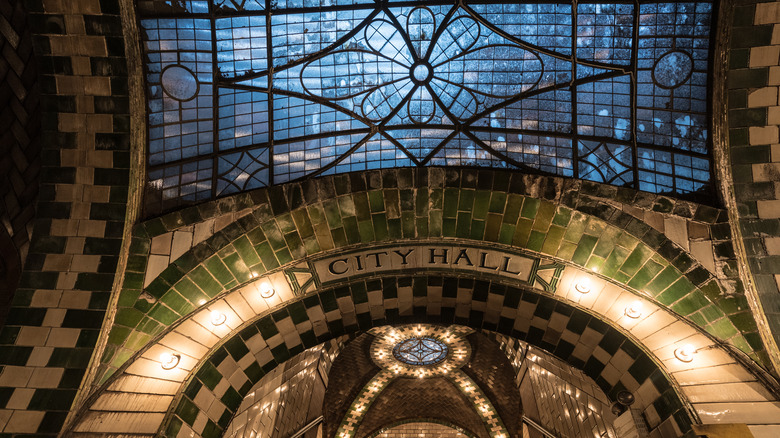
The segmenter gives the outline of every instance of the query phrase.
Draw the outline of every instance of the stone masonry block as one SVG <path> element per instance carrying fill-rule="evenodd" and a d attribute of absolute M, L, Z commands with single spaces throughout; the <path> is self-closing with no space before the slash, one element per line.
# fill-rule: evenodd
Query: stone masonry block
<path fill-rule="evenodd" d="M 773 181 L 780 181 L 780 163 L 758 163 L 752 165 L 753 175 L 754 182 Z"/>
<path fill-rule="evenodd" d="M 780 46 L 765 46 L 761 47 L 757 47 L 751 48 L 750 57 L 750 68 L 766 66 L 777 66 L 780 55 Z"/>
<path fill-rule="evenodd" d="M 765 24 L 780 23 L 780 3 L 772 2 L 767 3 L 759 3 L 756 7 L 755 24 L 758 25 Z"/>
<path fill-rule="evenodd" d="M 749 139 L 751 145 L 770 144 L 778 143 L 778 126 L 766 126 L 764 127 L 749 127 Z"/>
<path fill-rule="evenodd" d="M 752 91 L 748 96 L 748 107 L 771 107 L 777 105 L 777 87 L 765 87 Z"/>
<path fill-rule="evenodd" d="M 775 67 L 770 67 L 769 72 L 768 85 L 780 85 L 780 66 L 773 66 Z"/>
<path fill-rule="evenodd" d="M 768 108 L 768 114 L 767 119 L 769 124 L 775 125 L 776 124 L 780 124 L 780 106 L 772 106 Z"/>
<path fill-rule="evenodd" d="M 766 250 L 768 255 L 780 255 L 780 237 L 772 237 L 764 239 Z"/>
<path fill-rule="evenodd" d="M 758 214 L 759 218 L 763 219 L 780 218 L 780 200 L 758 200 L 757 203 Z"/>

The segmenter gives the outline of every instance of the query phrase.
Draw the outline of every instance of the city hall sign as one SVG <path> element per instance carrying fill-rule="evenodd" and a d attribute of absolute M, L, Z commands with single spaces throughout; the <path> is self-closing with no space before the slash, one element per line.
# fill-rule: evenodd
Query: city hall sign
<path fill-rule="evenodd" d="M 403 244 L 394 246 L 374 247 L 368 250 L 341 253 L 337 255 L 309 261 L 309 269 L 320 285 L 328 285 L 345 279 L 380 274 L 396 274 L 443 273 L 457 271 L 466 271 L 470 273 L 496 275 L 530 285 L 536 284 L 548 292 L 554 292 L 565 265 L 516 251 L 511 252 L 498 249 L 460 245 Z"/>

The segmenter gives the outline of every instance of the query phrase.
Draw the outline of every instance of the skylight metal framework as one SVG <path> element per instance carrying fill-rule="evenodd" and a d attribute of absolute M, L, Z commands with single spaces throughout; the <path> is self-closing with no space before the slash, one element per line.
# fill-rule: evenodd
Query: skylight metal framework
<path fill-rule="evenodd" d="M 449 350 L 446 344 L 436 339 L 426 336 L 410 337 L 402 341 L 395 345 L 393 349 L 393 356 L 398 360 L 409 365 L 418 366 L 434 365 L 440 363 L 447 357 Z"/>
<path fill-rule="evenodd" d="M 323 0 L 138 0 L 146 61 L 149 130 L 147 212 L 161 210 L 256 188 L 324 174 L 402 166 L 490 166 L 590 180 L 652 192 L 707 199 L 713 191 L 708 86 L 713 2 L 536 2 L 424 0 L 420 1 Z"/>

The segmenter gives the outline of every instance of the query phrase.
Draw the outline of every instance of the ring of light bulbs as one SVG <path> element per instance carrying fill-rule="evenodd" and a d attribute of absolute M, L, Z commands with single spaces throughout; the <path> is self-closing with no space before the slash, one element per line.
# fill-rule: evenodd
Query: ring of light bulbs
<path fill-rule="evenodd" d="M 373 328 L 368 332 L 376 337 L 370 347 L 371 358 L 379 367 L 389 370 L 399 377 L 422 378 L 446 375 L 451 371 L 458 369 L 467 363 L 471 355 L 470 343 L 464 338 L 475 331 L 466 327 L 453 325 L 448 327 L 423 324 L 415 324 L 396 327 L 381 327 Z M 429 337 L 445 344 L 448 349 L 447 357 L 442 361 L 432 365 L 413 365 L 400 361 L 394 356 L 393 351 L 395 346 L 410 338 Z"/>

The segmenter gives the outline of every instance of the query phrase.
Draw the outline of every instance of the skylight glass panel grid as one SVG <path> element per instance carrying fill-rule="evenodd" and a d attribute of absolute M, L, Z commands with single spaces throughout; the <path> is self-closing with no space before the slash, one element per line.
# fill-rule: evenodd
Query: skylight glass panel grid
<path fill-rule="evenodd" d="M 577 97 L 576 101 L 577 109 L 576 114 L 579 134 L 600 137 L 608 137 L 620 140 L 630 140 L 632 135 L 631 117 L 631 91 L 630 76 L 620 76 L 586 83 L 577 87 L 576 92 Z"/>
<path fill-rule="evenodd" d="M 138 0 L 138 9 L 141 15 L 168 15 L 194 13 L 208 13 L 210 0 Z"/>
<path fill-rule="evenodd" d="M 247 74 L 264 71 L 268 68 L 266 18 L 262 16 L 241 16 L 215 20 L 216 28 L 215 32 L 217 47 L 218 66 L 220 74 L 224 77 L 230 78 L 239 77 Z"/>
<path fill-rule="evenodd" d="M 432 5 L 425 1 L 375 3 L 371 0 L 238 0 L 187 1 L 141 0 L 139 6 L 146 64 L 150 190 L 166 208 L 198 201 L 210 191 L 210 198 L 311 176 L 389 167 L 437 165 L 500 167 L 585 179 L 661 193 L 704 199 L 712 194 L 707 84 L 713 10 L 711 2 L 576 3 L 572 3 L 455 2 Z M 195 186 L 182 179 L 183 166 L 209 162 L 214 175 Z M 161 178 L 159 172 L 177 173 Z"/>
<path fill-rule="evenodd" d="M 710 36 L 711 4 L 677 3 L 673 4 L 647 4 L 640 7 L 639 49 L 637 55 L 637 139 L 639 143 L 663 145 L 707 155 L 709 148 L 709 123 L 707 113 L 707 85 Z"/>
<path fill-rule="evenodd" d="M 489 148 L 525 166 L 559 176 L 573 176 L 573 155 L 571 139 L 544 135 L 537 135 L 507 132 L 475 132 L 476 136 Z"/>
<path fill-rule="evenodd" d="M 411 160 L 388 139 L 376 135 L 362 144 L 359 148 L 335 165 L 329 173 L 342 173 L 356 171 L 372 170 L 384 168 L 407 167 L 411 165 Z"/>
<path fill-rule="evenodd" d="M 633 34 L 634 4 L 600 4 L 578 3 L 577 14 L 576 47 L 579 58 L 610 64 L 627 65 L 631 63 L 633 40 Z"/>
<path fill-rule="evenodd" d="M 563 88 L 531 96 L 514 103 L 504 106 L 493 112 L 487 117 L 477 122 L 472 126 L 479 127 L 503 128 L 568 133 L 572 133 L 572 94 L 569 89 Z"/>
<path fill-rule="evenodd" d="M 273 159 L 274 164 L 273 171 L 275 184 L 287 182 L 307 175 L 330 165 L 339 157 L 345 154 L 355 145 L 365 140 L 366 134 L 355 134 L 351 135 L 342 135 L 298 141 L 275 145 Z"/>
<path fill-rule="evenodd" d="M 219 88 L 219 150 L 227 150 L 247 146 L 265 144 L 269 143 L 269 125 L 268 94 L 264 92 Z"/>
<path fill-rule="evenodd" d="M 209 199 L 213 196 L 212 189 L 212 161 L 208 159 L 156 168 L 149 171 L 148 175 L 149 181 L 146 187 L 144 202 L 147 209 L 166 210 L 190 203 L 203 201 Z"/>
<path fill-rule="evenodd" d="M 152 19 L 141 21 L 146 34 L 145 47 L 147 54 L 146 73 L 148 91 L 149 153 L 148 158 L 150 165 L 167 163 L 211 153 L 213 149 L 213 122 L 211 42 L 208 20 L 196 19 Z"/>
<path fill-rule="evenodd" d="M 358 129 L 364 129 L 368 130 L 368 126 L 341 111 L 305 99 L 277 94 L 274 98 L 273 123 L 275 140 L 282 140 L 320 134 Z"/>
<path fill-rule="evenodd" d="M 283 66 L 289 62 L 295 61 L 318 52 L 336 43 L 359 25 L 368 15 L 372 11 L 369 9 L 361 10 L 346 10 L 323 12 L 318 12 L 275 14 L 271 16 L 272 43 L 275 49 L 273 53 L 274 65 L 278 67 Z"/>
<path fill-rule="evenodd" d="M 263 187 L 269 185 L 269 171 L 268 167 L 269 159 L 269 147 L 262 147 L 219 156 L 218 169 L 217 191 L 219 195 L 225 194 L 236 193 L 247 190 Z"/>
<path fill-rule="evenodd" d="M 572 4 L 516 3 L 494 4 L 471 4 L 467 5 L 478 14 L 484 17 L 491 25 L 510 36 L 538 47 L 542 47 L 566 55 L 571 54 L 572 44 Z"/>
<path fill-rule="evenodd" d="M 684 194 L 693 192 L 699 189 L 710 181 L 710 164 L 709 160 L 692 156 L 647 148 L 639 148 L 638 153 L 639 182 L 640 190 L 655 192 L 671 192 Z"/>
<path fill-rule="evenodd" d="M 632 146 L 583 140 L 578 142 L 578 177 L 587 180 L 621 186 L 632 186 L 634 181 L 633 164 L 633 150 Z"/>

